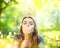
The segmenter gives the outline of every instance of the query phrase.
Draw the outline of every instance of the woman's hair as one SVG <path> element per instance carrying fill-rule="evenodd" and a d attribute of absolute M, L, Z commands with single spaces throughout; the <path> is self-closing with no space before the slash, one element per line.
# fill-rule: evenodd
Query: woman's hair
<path fill-rule="evenodd" d="M 25 18 L 29 18 L 33 20 L 34 24 L 34 28 L 33 37 L 37 35 L 38 31 L 37 33 L 36 23 L 32 17 L 28 16 L 29 17 L 25 17 L 22 19 L 22 23 Z M 20 31 L 20 35 L 24 36 L 22 28 L 22 26 L 21 24 Z M 23 39 L 24 39 L 24 38 L 23 37 Z"/>
<path fill-rule="evenodd" d="M 36 23 L 32 17 L 28 16 L 26 17 L 25 16 L 22 20 L 22 23 L 24 19 L 27 18 L 29 18 L 33 20 L 34 24 L 34 31 L 32 37 L 33 40 L 33 37 L 36 37 L 38 33 L 36 25 Z M 23 40 L 24 38 L 24 34 L 22 29 L 22 25 L 21 24 L 20 30 L 20 34 L 22 37 Z"/>
<path fill-rule="evenodd" d="M 28 47 L 30 48 L 34 45 L 38 45 L 38 32 L 36 27 L 36 23 L 32 17 L 28 16 L 29 17 L 24 17 L 22 20 L 22 24 L 23 23 L 23 21 L 25 18 L 29 18 L 33 20 L 34 24 L 34 32 L 33 30 L 31 41 L 32 41 L 32 45 L 30 44 L 32 46 Z M 20 47 L 21 45 L 21 44 L 24 39 L 24 34 L 22 29 L 22 25 L 20 27 L 20 33 L 19 31 L 20 36 L 20 39 L 22 39 L 20 43 Z"/>

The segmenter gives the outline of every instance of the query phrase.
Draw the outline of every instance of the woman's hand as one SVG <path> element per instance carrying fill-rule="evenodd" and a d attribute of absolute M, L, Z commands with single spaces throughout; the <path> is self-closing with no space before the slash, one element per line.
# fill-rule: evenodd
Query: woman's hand
<path fill-rule="evenodd" d="M 26 40 L 24 40 L 21 45 L 21 48 L 28 48 L 28 41 Z"/>

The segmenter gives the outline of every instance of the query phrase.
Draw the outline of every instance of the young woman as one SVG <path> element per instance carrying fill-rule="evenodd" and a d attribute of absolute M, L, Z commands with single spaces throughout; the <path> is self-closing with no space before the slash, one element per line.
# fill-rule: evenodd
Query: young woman
<path fill-rule="evenodd" d="M 43 48 L 43 38 L 39 35 L 38 34 L 35 21 L 34 20 L 32 17 L 28 16 L 29 17 L 24 17 L 22 21 L 22 23 L 20 28 L 20 32 L 17 36 L 16 34 L 13 41 L 13 48 Z"/>

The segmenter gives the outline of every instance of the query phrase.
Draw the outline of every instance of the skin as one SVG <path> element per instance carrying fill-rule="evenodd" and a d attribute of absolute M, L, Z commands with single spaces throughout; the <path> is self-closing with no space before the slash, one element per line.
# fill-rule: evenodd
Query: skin
<path fill-rule="evenodd" d="M 24 40 L 21 42 L 21 45 L 20 44 L 16 44 L 19 43 L 19 42 L 21 39 L 19 41 L 17 41 L 17 43 L 15 43 L 16 41 L 14 41 L 14 45 L 13 46 L 14 46 L 14 48 L 32 48 L 33 47 L 33 45 L 35 45 L 36 42 L 36 37 L 34 36 L 34 39 L 32 39 L 33 33 L 35 31 L 35 24 L 34 21 L 31 18 L 26 18 L 23 20 L 21 25 L 22 26 L 22 31 L 24 35 Z M 39 48 L 43 48 L 43 43 L 40 42 L 38 46 L 39 46 Z M 20 45 L 19 47 L 18 45 Z M 35 41 L 33 42 L 33 41 Z M 34 44 L 33 43 L 34 43 Z"/>
<path fill-rule="evenodd" d="M 34 23 L 32 19 L 30 18 L 25 18 L 22 23 L 22 29 L 24 34 L 29 34 L 33 32 L 34 30 Z"/>
<path fill-rule="evenodd" d="M 22 43 L 21 48 L 28 48 L 29 42 L 31 40 L 33 31 L 34 31 L 34 23 L 32 19 L 30 18 L 25 18 L 22 23 L 22 28 L 24 35 L 25 35 L 24 40 Z"/>

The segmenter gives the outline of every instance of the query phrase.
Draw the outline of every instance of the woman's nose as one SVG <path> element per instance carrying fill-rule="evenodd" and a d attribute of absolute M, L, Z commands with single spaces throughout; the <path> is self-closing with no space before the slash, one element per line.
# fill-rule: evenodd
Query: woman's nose
<path fill-rule="evenodd" d="M 26 25 L 29 26 L 29 24 Z"/>

